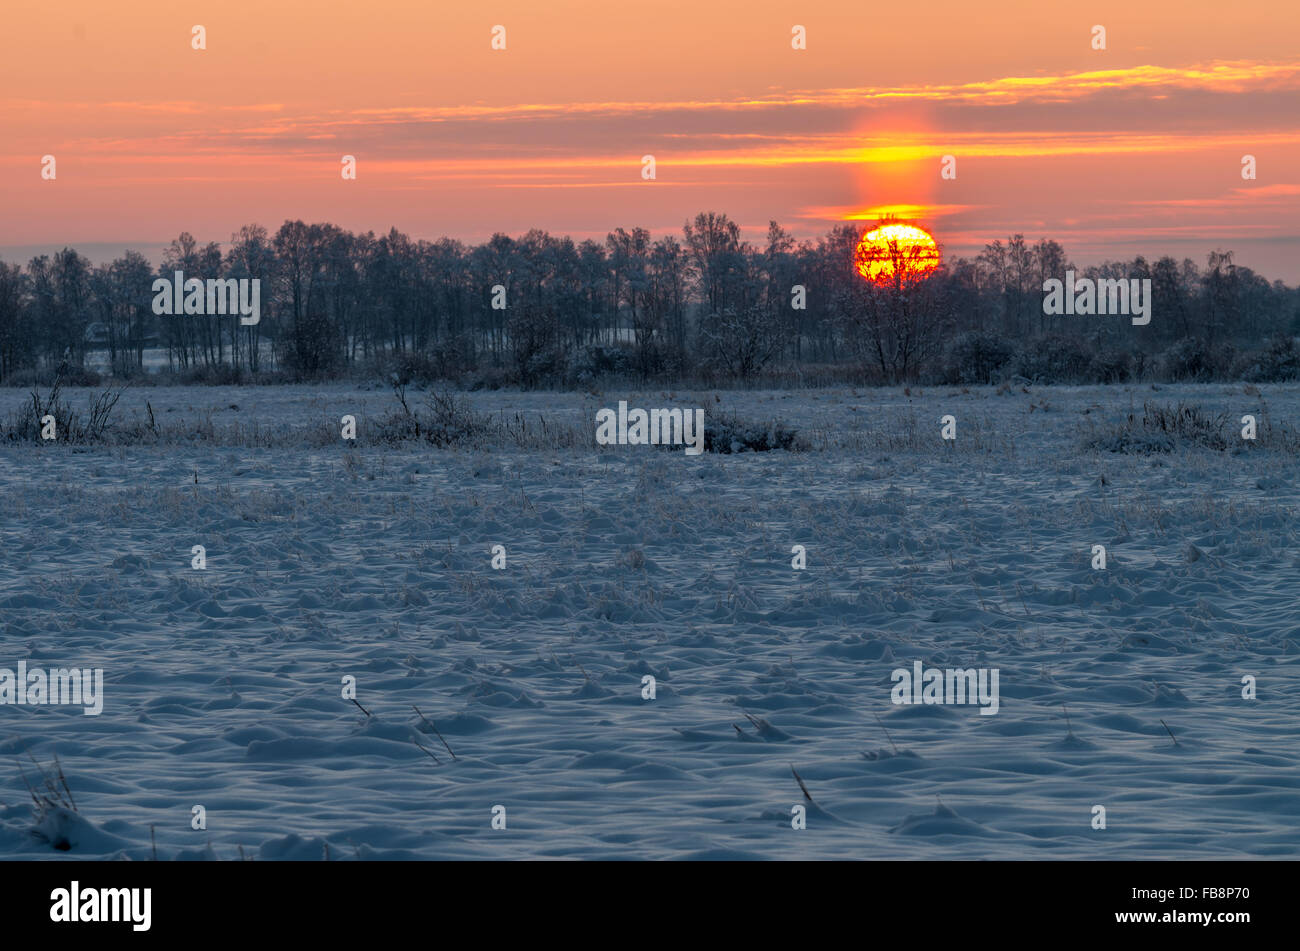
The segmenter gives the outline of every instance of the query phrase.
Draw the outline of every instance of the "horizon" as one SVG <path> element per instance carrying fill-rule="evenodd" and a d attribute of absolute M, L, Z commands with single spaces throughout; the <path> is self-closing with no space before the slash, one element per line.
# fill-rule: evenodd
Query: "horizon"
<path fill-rule="evenodd" d="M 84 245 L 61 243 L 21 246 L 0 246 L 0 262 L 26 267 L 37 256 L 53 256 L 66 248 L 77 251 L 94 266 L 108 265 L 131 251 L 142 254 L 157 272 L 162 268 L 165 251 L 178 234 L 165 241 L 111 243 L 95 242 Z M 1203 255 L 1171 253 L 1167 256 L 1179 261 L 1190 258 L 1199 268 L 1205 265 L 1208 254 L 1215 250 L 1232 252 L 1234 266 L 1248 268 L 1271 283 L 1281 280 L 1288 286 L 1300 287 L 1300 263 L 1294 277 L 1279 276 L 1254 266 L 1250 255 L 1234 245 L 1208 249 Z M 1086 269 L 1117 261 L 1130 261 L 1140 255 L 1150 264 L 1167 255 L 1145 253 L 1140 249 L 1123 255 L 1080 255 L 1062 242 L 1068 263 Z M 984 248 L 984 243 L 954 252 L 937 233 L 935 237 L 942 255 L 940 268 L 957 258 L 974 261 Z M 435 241 L 441 238 L 458 239 L 470 247 L 486 243 L 493 235 L 488 235 L 470 240 L 450 235 L 407 235 L 417 241 Z M 742 239 L 760 246 L 767 227 L 740 225 Z M 589 238 L 603 245 L 608 232 L 592 232 L 581 234 L 551 234 L 560 238 L 571 238 L 576 245 Z M 214 241 L 226 252 L 232 243 L 229 237 L 221 239 L 192 235 L 201 247 Z M 648 229 L 653 240 L 669 235 L 680 237 L 680 228 Z M 1024 242 L 1031 245 L 1041 239 L 1054 240 L 1050 234 L 1036 235 L 1023 234 Z M 375 228 L 352 233 L 373 233 L 380 238 L 389 232 L 388 228 Z M 819 237 L 787 229 L 798 240 Z M 863 222 L 859 232 L 865 233 L 873 226 L 873 222 Z M 988 242 L 1007 240 L 1011 235 L 989 237 Z M 264 226 L 273 236 L 277 227 Z M 307 225 L 332 223 L 307 221 Z M 518 239 L 526 230 L 509 237 Z M 629 225 L 615 225 L 631 229 Z"/>

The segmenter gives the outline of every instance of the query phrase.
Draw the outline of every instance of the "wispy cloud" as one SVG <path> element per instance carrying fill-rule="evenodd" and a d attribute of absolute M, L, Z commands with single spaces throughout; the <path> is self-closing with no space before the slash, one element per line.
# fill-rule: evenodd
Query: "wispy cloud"
<path fill-rule="evenodd" d="M 108 88 L 104 101 L 0 98 L 1 205 L 0 240 L 19 244 L 114 205 L 105 198 L 88 205 L 88 188 L 113 190 L 115 204 L 138 215 L 199 232 L 206 214 L 217 237 L 250 220 L 354 215 L 354 226 L 430 228 L 463 235 L 525 223 L 580 233 L 630 222 L 676 228 L 690 210 L 715 206 L 754 222 L 776 217 L 810 229 L 893 214 L 939 224 L 949 245 L 1024 229 L 1098 245 L 1110 241 L 1288 234 L 1300 204 L 1300 125 L 1300 60 L 1235 60 L 990 76 L 962 81 L 768 88 L 728 97 L 600 100 L 589 93 L 569 99 L 422 106 L 378 103 L 355 108 L 324 106 L 325 97 L 294 101 L 179 98 L 151 102 Z M 42 187 L 31 172 L 35 156 L 59 154 L 60 184 Z M 1261 182 L 1242 183 L 1237 172 L 1243 152 L 1261 155 Z M 202 211 L 177 207 L 197 185 L 221 198 Z M 341 193 L 338 165 L 343 153 L 357 156 L 360 176 Z M 939 158 L 958 155 L 960 178 L 939 184 Z M 647 152 L 657 157 L 657 181 L 640 180 L 640 159 Z"/>
<path fill-rule="evenodd" d="M 1300 90 L 1300 60 L 1285 62 L 1257 62 L 1237 60 L 1174 67 L 1149 64 L 1120 68 L 1027 76 L 1006 76 L 959 83 L 882 85 L 775 91 L 762 95 L 726 99 L 533 102 L 426 107 L 408 106 L 362 108 L 329 112 L 299 119 L 317 124 L 441 122 L 480 119 L 492 120 L 541 119 L 574 116 L 642 115 L 655 113 L 753 111 L 832 105 L 856 109 L 875 103 L 931 101 L 1005 105 L 1020 102 L 1074 100 L 1117 89 L 1149 96 L 1165 90 L 1197 90 L 1232 93 L 1266 90 Z M 284 103 L 256 103 L 217 105 L 191 100 L 143 101 L 91 101 L 53 102 L 29 99 L 0 99 L 0 108 L 94 110 L 185 115 L 214 112 L 285 112 Z"/>

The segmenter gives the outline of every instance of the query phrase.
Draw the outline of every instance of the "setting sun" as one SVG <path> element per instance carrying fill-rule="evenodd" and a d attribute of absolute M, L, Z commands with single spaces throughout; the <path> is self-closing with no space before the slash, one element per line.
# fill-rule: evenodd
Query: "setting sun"
<path fill-rule="evenodd" d="M 940 254 L 937 244 L 929 233 L 915 225 L 896 222 L 882 222 L 873 229 L 865 233 L 856 249 L 854 259 L 855 267 L 864 278 L 877 285 L 885 285 L 901 281 L 912 281 L 927 276 L 940 266 Z"/>

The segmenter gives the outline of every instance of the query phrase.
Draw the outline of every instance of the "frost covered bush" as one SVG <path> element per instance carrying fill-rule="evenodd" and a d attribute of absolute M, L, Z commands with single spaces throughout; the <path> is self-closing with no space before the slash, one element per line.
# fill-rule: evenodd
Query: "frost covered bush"
<path fill-rule="evenodd" d="M 65 442 L 79 443 L 98 442 L 105 440 L 114 409 L 121 395 L 121 389 L 106 389 L 90 397 L 85 415 L 76 412 L 61 396 L 67 369 L 66 365 L 59 370 L 48 394 L 44 397 L 35 389 L 31 391 L 29 400 L 19 413 L 11 417 L 4 437 L 11 441 L 43 442 L 44 419 L 53 417 L 55 439 Z"/>
<path fill-rule="evenodd" d="M 394 391 L 400 407 L 378 421 L 374 440 L 384 443 L 411 441 L 425 441 L 439 447 L 472 445 L 493 430 L 491 417 L 474 412 L 468 401 L 448 391 L 427 393 L 423 408 L 412 409 L 407 402 L 404 384 L 395 384 Z"/>
<path fill-rule="evenodd" d="M 426 398 L 426 407 L 428 414 L 424 435 L 426 440 L 438 446 L 461 445 L 468 444 L 488 433 L 491 427 L 490 417 L 475 412 L 468 401 L 449 392 L 430 392 Z"/>
<path fill-rule="evenodd" d="M 1105 350 L 1092 358 L 1092 382 L 1105 384 L 1127 382 L 1133 374 L 1133 358 L 1127 351 L 1119 350 Z"/>
<path fill-rule="evenodd" d="M 732 413 L 705 419 L 705 451 L 724 454 L 778 450 L 793 451 L 806 451 L 808 447 L 795 431 L 786 427 L 778 420 L 761 423 L 741 420 Z"/>
<path fill-rule="evenodd" d="M 1197 447 L 1220 451 L 1227 449 L 1230 444 L 1227 430 L 1228 414 L 1210 415 L 1198 406 L 1183 403 L 1162 406 L 1145 403 L 1142 414 L 1128 413 L 1124 420 L 1108 429 L 1092 428 L 1085 436 L 1084 443 L 1087 448 L 1118 453 L 1135 454 L 1167 453 L 1183 447 Z"/>
<path fill-rule="evenodd" d="M 944 356 L 942 382 L 949 384 L 989 384 L 1013 375 L 1037 384 L 1083 384 L 1127 382 L 1134 374 L 1133 357 L 1127 350 L 1107 349 L 1099 353 L 1083 339 L 1070 336 L 1054 336 L 1017 348 L 1008 340 L 996 334 L 981 332 L 968 332 L 955 337 Z"/>
<path fill-rule="evenodd" d="M 525 359 L 518 362 L 519 372 L 519 382 L 521 386 L 534 388 L 564 380 L 569 376 L 568 358 L 559 348 L 548 348 L 531 354 Z"/>
<path fill-rule="evenodd" d="M 1288 335 L 1277 335 L 1271 339 L 1263 351 L 1255 354 L 1244 355 L 1234 364 L 1232 376 L 1236 379 L 1256 383 L 1286 382 L 1300 379 L 1300 351 L 1295 338 Z"/>
<path fill-rule="evenodd" d="M 971 331 L 955 336 L 944 353 L 942 372 L 942 382 L 948 384 L 989 384 L 996 381 L 1016 353 L 1011 342 L 996 334 L 980 331 Z"/>
<path fill-rule="evenodd" d="M 28 388 L 36 386 L 52 386 L 59 382 L 62 386 L 90 388 L 100 386 L 103 380 L 101 374 L 93 369 L 70 364 L 66 360 L 56 368 L 24 368 L 10 372 L 3 380 L 5 386 Z"/>
<path fill-rule="evenodd" d="M 1019 350 L 1012 363 L 1016 374 L 1038 384 L 1069 383 L 1084 383 L 1093 380 L 1093 358 L 1089 349 L 1078 339 L 1066 337 L 1050 337 Z"/>
<path fill-rule="evenodd" d="M 1223 374 L 1232 360 L 1232 348 L 1226 344 L 1212 350 L 1202 338 L 1186 337 L 1177 341 L 1164 351 L 1159 360 L 1160 375 L 1164 379 L 1172 382 L 1183 381 L 1208 381 Z"/>
<path fill-rule="evenodd" d="M 59 369 L 58 374 L 62 377 L 62 381 L 65 386 L 87 388 L 100 386 L 102 381 L 102 375 L 93 369 L 79 366 L 68 365 Z"/>
<path fill-rule="evenodd" d="M 441 340 L 432 346 L 424 360 L 421 380 L 457 380 L 466 373 L 475 369 L 476 362 L 473 358 L 473 345 L 462 333 L 451 338 Z"/>
<path fill-rule="evenodd" d="M 427 383 L 439 378 L 438 370 L 431 356 L 413 351 L 404 351 L 379 361 L 376 369 L 382 371 L 384 376 L 391 380 L 395 379 L 406 385 L 412 382 Z"/>
<path fill-rule="evenodd" d="M 596 344 L 585 347 L 574 359 L 572 371 L 574 382 L 585 386 L 603 378 L 628 376 L 637 372 L 635 352 L 625 347 Z"/>
<path fill-rule="evenodd" d="M 222 363 L 213 366 L 197 365 L 184 369 L 177 374 L 177 382 L 182 385 L 232 386 L 244 384 L 246 380 L 245 371 L 240 367 Z"/>

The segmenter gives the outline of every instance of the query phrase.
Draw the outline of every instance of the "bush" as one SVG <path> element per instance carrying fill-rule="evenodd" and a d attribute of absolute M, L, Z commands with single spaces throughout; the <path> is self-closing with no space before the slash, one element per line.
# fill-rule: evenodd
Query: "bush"
<path fill-rule="evenodd" d="M 92 369 L 80 366 L 64 366 L 59 372 L 62 377 L 63 386 L 74 387 L 98 387 L 103 379 L 100 373 Z"/>
<path fill-rule="evenodd" d="M 380 419 L 375 428 L 375 440 L 384 443 L 423 440 L 440 447 L 471 444 L 493 430 L 491 417 L 474 412 L 468 402 L 449 391 L 431 392 L 426 395 L 423 412 L 411 408 L 407 399 L 405 382 L 394 375 L 391 381 L 399 409 Z"/>
<path fill-rule="evenodd" d="M 1109 430 L 1100 431 L 1095 428 L 1088 433 L 1084 441 L 1085 447 L 1117 453 L 1136 454 L 1167 453 L 1181 447 L 1197 447 L 1220 451 L 1227 449 L 1230 443 L 1225 430 L 1229 414 L 1210 415 L 1197 406 L 1182 404 L 1161 406 L 1145 403 L 1141 417 L 1130 412 L 1123 421 Z"/>
<path fill-rule="evenodd" d="M 794 451 L 806 451 L 808 447 L 795 431 L 774 420 L 767 423 L 757 423 L 741 420 L 733 414 L 725 414 L 705 419 L 705 451 L 726 454 L 777 450 Z"/>
<path fill-rule="evenodd" d="M 145 367 L 138 365 L 133 360 L 120 358 L 112 368 L 110 374 L 113 380 L 119 382 L 128 382 L 135 386 L 157 386 L 161 375 L 151 371 Z"/>
<path fill-rule="evenodd" d="M 464 389 L 471 391 L 490 390 L 499 390 L 514 385 L 514 378 L 510 371 L 500 367 L 486 367 L 467 373 L 460 382 Z"/>
<path fill-rule="evenodd" d="M 60 369 L 47 396 L 42 397 L 38 391 L 32 390 L 26 407 L 12 423 L 7 438 L 12 441 L 19 440 L 42 443 L 43 419 L 53 417 L 55 441 L 77 443 L 97 442 L 104 440 L 115 407 L 121 395 L 121 390 L 106 389 L 89 399 L 86 415 L 78 414 L 61 396 L 64 376 L 68 368 L 65 364 Z"/>
<path fill-rule="evenodd" d="M 1092 382 L 1107 384 L 1127 382 L 1133 374 L 1133 358 L 1127 351 L 1115 350 L 1105 350 L 1093 357 L 1091 370 Z"/>
<path fill-rule="evenodd" d="M 218 364 L 213 366 L 205 365 L 196 365 L 181 371 L 178 375 L 178 382 L 182 385 L 194 385 L 225 386 L 242 385 L 245 381 L 245 373 L 244 368 L 227 364 Z"/>
<path fill-rule="evenodd" d="M 425 403 L 428 414 L 424 436 L 426 440 L 438 446 L 459 445 L 473 441 L 489 431 L 491 422 L 489 417 L 474 412 L 468 401 L 457 397 L 449 391 L 428 393 Z"/>
<path fill-rule="evenodd" d="M 1069 337 L 1053 336 L 1026 347 L 1017 353 L 1013 362 L 1016 374 L 1038 384 L 1064 384 L 1093 382 L 1093 356 L 1081 340 Z"/>
<path fill-rule="evenodd" d="M 560 385 L 569 375 L 568 362 L 564 353 L 558 348 L 548 348 L 529 354 L 519 367 L 519 381 L 521 385 L 531 388 Z"/>
<path fill-rule="evenodd" d="M 942 382 L 948 384 L 990 384 L 995 382 L 1015 354 L 1014 347 L 1010 342 L 996 334 L 979 331 L 971 331 L 957 335 L 951 342 L 943 355 Z"/>
<path fill-rule="evenodd" d="M 1161 378 L 1173 382 L 1185 381 L 1194 382 L 1205 382 L 1225 374 L 1232 361 L 1233 351 L 1230 345 L 1224 345 L 1216 352 L 1211 350 L 1203 339 L 1195 337 L 1186 337 L 1177 341 L 1164 351 L 1159 360 Z"/>
<path fill-rule="evenodd" d="M 429 350 L 428 361 L 433 374 L 429 379 L 448 380 L 457 380 L 467 372 L 474 370 L 476 366 L 473 343 L 464 335 L 457 336 L 439 341 Z"/>
<path fill-rule="evenodd" d="M 462 336 L 440 340 L 425 351 L 404 351 L 382 355 L 371 360 L 361 367 L 361 375 L 389 379 L 396 378 L 405 383 L 429 384 L 442 381 L 459 381 L 464 374 L 474 369 L 473 361 L 466 356 L 471 347 Z"/>
<path fill-rule="evenodd" d="M 415 382 L 425 384 L 437 378 L 437 371 L 432 361 L 425 354 L 409 351 L 402 351 L 388 356 L 380 361 L 381 371 L 386 378 L 399 380 L 403 385 Z"/>
<path fill-rule="evenodd" d="M 1233 365 L 1233 378 L 1254 383 L 1268 383 L 1292 381 L 1300 378 L 1300 350 L 1294 337 L 1280 334 L 1271 338 L 1264 350 L 1256 354 L 1244 355 Z"/>
<path fill-rule="evenodd" d="M 1131 376 L 1134 381 L 1144 381 L 1152 371 L 1156 362 L 1154 357 L 1143 350 L 1139 349 L 1134 351 L 1131 360 Z"/>
<path fill-rule="evenodd" d="M 628 347 L 595 344 L 584 348 L 574 359 L 572 370 L 574 382 L 584 386 L 603 379 L 613 377 L 629 377 L 637 372 L 636 352 Z"/>

